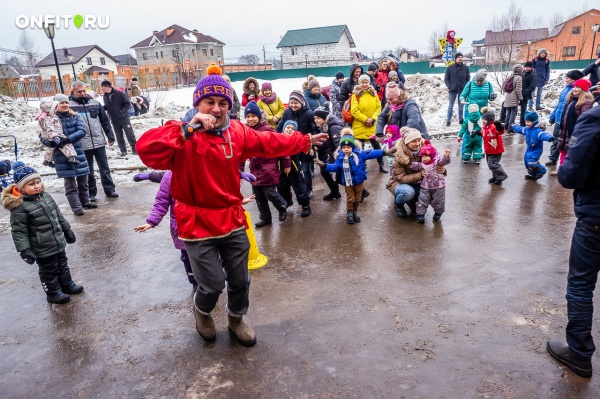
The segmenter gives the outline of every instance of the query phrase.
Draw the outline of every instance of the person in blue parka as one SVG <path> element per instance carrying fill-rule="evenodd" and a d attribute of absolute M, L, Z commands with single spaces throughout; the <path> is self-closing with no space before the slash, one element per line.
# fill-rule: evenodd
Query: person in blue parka
<path fill-rule="evenodd" d="M 84 214 L 83 208 L 97 208 L 97 205 L 90 202 L 88 180 L 89 168 L 82 145 L 80 141 L 86 134 L 85 128 L 82 120 L 78 114 L 70 109 L 68 96 L 61 94 L 57 94 L 53 99 L 59 102 L 57 114 L 61 122 L 63 132 L 66 137 L 62 137 L 59 145 L 52 141 L 47 141 L 40 136 L 40 141 L 47 147 L 61 147 L 71 142 L 77 153 L 78 164 L 69 163 L 66 156 L 60 151 L 55 151 L 53 161 L 55 165 L 57 176 L 64 179 L 65 195 L 74 214 L 79 216 Z"/>
<path fill-rule="evenodd" d="M 546 169 L 539 161 L 543 152 L 543 141 L 554 142 L 554 137 L 546 132 L 543 128 L 538 125 L 539 120 L 538 114 L 532 111 L 526 113 L 525 118 L 526 127 L 522 127 L 518 124 L 514 124 L 513 127 L 516 133 L 525 135 L 527 147 L 524 157 L 524 162 L 528 172 L 525 176 L 526 179 L 538 179 L 542 177 L 546 174 Z"/>

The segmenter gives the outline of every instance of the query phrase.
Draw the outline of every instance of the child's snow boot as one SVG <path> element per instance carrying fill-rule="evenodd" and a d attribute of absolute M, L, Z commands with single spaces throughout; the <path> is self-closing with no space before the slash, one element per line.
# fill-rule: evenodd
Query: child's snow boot
<path fill-rule="evenodd" d="M 400 205 L 394 204 L 395 212 L 396 210 L 396 215 L 400 218 L 407 218 L 408 216 L 408 214 L 404 206 L 404 204 Z"/>
<path fill-rule="evenodd" d="M 488 182 L 491 183 L 495 183 L 496 179 L 495 176 L 491 176 L 493 177 L 489 179 Z"/>
<path fill-rule="evenodd" d="M 306 205 L 302 207 L 301 217 L 307 217 L 311 214 L 311 210 L 310 205 Z"/>
<path fill-rule="evenodd" d="M 62 304 L 66 303 L 70 301 L 70 296 L 62 292 L 61 288 L 59 284 L 58 277 L 55 276 L 51 279 L 46 281 L 42 281 L 42 287 L 46 293 L 48 302 L 58 304 Z"/>
<path fill-rule="evenodd" d="M 423 224 L 425 223 L 425 219 L 424 215 L 417 215 L 417 221 L 419 224 Z"/>
<path fill-rule="evenodd" d="M 361 222 L 361 220 L 356 210 L 354 211 L 353 212 L 353 218 L 354 222 Z"/>
<path fill-rule="evenodd" d="M 439 221 L 441 218 L 442 214 L 438 213 L 434 213 L 433 220 L 434 221 Z"/>
<path fill-rule="evenodd" d="M 241 344 L 245 346 L 253 346 L 256 342 L 256 335 L 253 329 L 247 324 L 245 322 L 242 315 L 233 315 L 230 313 L 228 313 L 228 320 L 229 322 L 228 329 L 231 335 Z"/>
<path fill-rule="evenodd" d="M 74 283 L 68 265 L 66 256 L 63 258 L 59 256 L 58 263 L 58 281 L 60 286 L 63 293 L 68 294 L 79 294 L 83 292 L 84 288 L 83 286 Z"/>
<path fill-rule="evenodd" d="M 347 211 L 347 224 L 354 224 L 355 221 L 354 216 L 354 212 L 352 211 Z"/>

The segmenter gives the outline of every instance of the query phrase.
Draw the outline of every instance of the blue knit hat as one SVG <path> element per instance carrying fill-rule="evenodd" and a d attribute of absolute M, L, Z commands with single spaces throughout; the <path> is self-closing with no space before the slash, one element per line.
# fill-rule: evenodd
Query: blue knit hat
<path fill-rule="evenodd" d="M 288 120 L 284 123 L 283 128 L 284 131 L 287 125 L 291 125 L 293 126 L 295 131 L 299 130 L 298 129 L 298 125 L 296 121 L 292 120 Z"/>
<path fill-rule="evenodd" d="M 229 109 L 233 109 L 233 93 L 230 84 L 222 76 L 222 69 L 215 65 L 211 65 L 207 70 L 207 76 L 206 76 L 199 80 L 193 94 L 193 106 L 196 107 L 197 105 L 203 98 L 211 96 L 219 96 L 225 98 L 229 104 Z"/>
<path fill-rule="evenodd" d="M 250 101 L 246 106 L 244 109 L 244 117 L 245 119 L 248 114 L 251 114 L 256 115 L 260 120 L 262 117 L 262 113 L 260 108 L 255 101 Z"/>
<path fill-rule="evenodd" d="M 41 177 L 35 169 L 31 167 L 27 166 L 22 166 L 15 169 L 13 177 L 16 185 L 19 190 L 23 190 L 23 189 L 28 182 L 36 178 L 41 179 Z"/>
<path fill-rule="evenodd" d="M 537 113 L 533 111 L 530 111 L 525 113 L 525 118 L 524 116 L 525 121 L 529 121 L 533 123 L 534 127 L 539 121 L 539 117 Z"/>

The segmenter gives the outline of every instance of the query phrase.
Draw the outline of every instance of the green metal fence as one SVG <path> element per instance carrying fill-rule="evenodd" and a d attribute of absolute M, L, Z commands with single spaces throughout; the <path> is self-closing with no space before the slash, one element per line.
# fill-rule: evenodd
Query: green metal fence
<path fill-rule="evenodd" d="M 232 81 L 242 81 L 249 77 L 253 77 L 260 80 L 273 80 L 291 78 L 304 78 L 309 75 L 320 76 L 331 76 L 333 78 L 338 71 L 342 71 L 348 78 L 351 64 L 346 66 L 308 68 L 242 72 L 228 73 Z M 403 73 L 407 75 L 412 75 L 417 73 L 424 74 L 438 74 L 445 73 L 446 67 L 430 67 L 430 62 L 415 62 L 413 63 L 402 63 L 400 67 Z M 590 60 L 577 60 L 575 61 L 551 61 L 551 69 L 582 69 L 589 65 Z M 513 65 L 491 66 L 474 66 L 469 67 L 470 71 L 475 72 L 481 68 L 485 68 L 489 70 L 511 70 Z M 368 64 L 360 64 L 366 72 Z"/>

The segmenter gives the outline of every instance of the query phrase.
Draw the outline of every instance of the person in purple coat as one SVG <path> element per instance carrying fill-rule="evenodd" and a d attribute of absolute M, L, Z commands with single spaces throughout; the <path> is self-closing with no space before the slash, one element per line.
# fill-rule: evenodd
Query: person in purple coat
<path fill-rule="evenodd" d="M 163 172 L 157 172 L 155 171 L 148 174 L 148 179 L 154 182 L 160 182 L 159 190 L 156 195 L 154 204 L 146 220 L 146 224 L 135 227 L 134 231 L 142 233 L 159 225 L 165 215 L 169 212 L 170 222 L 170 227 L 171 235 L 175 248 L 181 250 L 181 256 L 180 258 L 184 265 L 189 281 L 193 286 L 194 292 L 197 287 L 197 283 L 194 278 L 189 258 L 183 242 L 178 238 L 177 227 L 174 211 L 175 199 L 172 198 L 170 188 L 172 173 L 171 171 Z M 137 181 L 145 179 L 134 179 Z"/>

